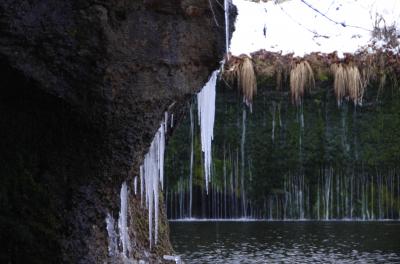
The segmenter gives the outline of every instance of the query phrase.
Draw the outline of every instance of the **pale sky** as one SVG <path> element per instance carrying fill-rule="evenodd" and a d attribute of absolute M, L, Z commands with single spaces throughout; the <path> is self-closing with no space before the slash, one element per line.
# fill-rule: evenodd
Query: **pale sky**
<path fill-rule="evenodd" d="M 340 56 L 343 52 L 354 52 L 361 46 L 367 44 L 370 39 L 370 31 L 373 27 L 376 12 L 383 15 L 388 25 L 400 19 L 400 0 L 304 0 L 333 20 L 348 25 L 345 27 L 335 24 L 311 9 L 299 0 L 293 0 L 277 5 L 271 1 L 267 3 L 255 3 L 242 0 L 232 0 L 238 8 L 238 14 L 235 31 L 232 37 L 230 48 L 231 52 L 235 55 L 252 52 L 261 49 L 273 51 L 281 51 L 285 54 L 292 52 L 300 56 L 314 51 L 329 52 L 337 50 Z M 320 37 L 314 38 L 312 31 L 329 38 Z M 364 28 L 368 30 L 350 27 L 350 25 Z M 264 24 L 266 28 L 266 37 L 263 33 Z"/>

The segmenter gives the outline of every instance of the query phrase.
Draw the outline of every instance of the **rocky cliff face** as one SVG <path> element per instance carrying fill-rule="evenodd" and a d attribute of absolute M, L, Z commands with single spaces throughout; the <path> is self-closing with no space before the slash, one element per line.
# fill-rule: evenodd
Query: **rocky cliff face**
<path fill-rule="evenodd" d="M 118 218 L 120 184 L 126 180 L 132 185 L 132 177 L 138 174 L 138 169 L 165 112 L 179 112 L 180 105 L 203 85 L 211 71 L 217 67 L 224 49 L 223 9 L 215 0 L 211 11 L 209 1 L 171 0 L 146 0 L 70 1 L 56 0 L 26 1 L 6 0 L 0 2 L 0 74 L 0 163 L 0 228 L 1 244 L 0 263 L 110 263 L 105 218 L 108 212 Z M 146 211 L 140 207 L 140 199 L 130 191 L 130 235 L 134 241 L 132 246 L 134 258 L 155 261 L 162 254 L 171 252 L 165 218 L 161 218 L 159 244 L 150 251 L 147 236 Z"/>

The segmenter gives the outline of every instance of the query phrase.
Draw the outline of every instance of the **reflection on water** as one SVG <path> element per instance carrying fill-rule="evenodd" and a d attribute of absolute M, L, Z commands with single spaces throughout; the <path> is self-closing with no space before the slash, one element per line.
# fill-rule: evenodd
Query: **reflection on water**
<path fill-rule="evenodd" d="M 171 239 L 177 254 L 181 254 L 186 263 L 400 263 L 400 222 L 319 222 L 305 221 L 303 222 L 171 222 Z"/>

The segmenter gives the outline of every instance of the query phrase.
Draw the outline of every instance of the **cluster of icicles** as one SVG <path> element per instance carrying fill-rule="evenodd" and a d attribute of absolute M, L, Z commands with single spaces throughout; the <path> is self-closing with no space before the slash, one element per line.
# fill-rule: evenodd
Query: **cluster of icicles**
<path fill-rule="evenodd" d="M 167 112 L 165 118 L 157 132 L 145 157 L 144 162 L 140 167 L 140 189 L 141 205 L 146 207 L 148 214 L 149 243 L 151 248 L 152 245 L 157 244 L 158 237 L 159 209 L 159 185 L 163 189 L 164 171 L 165 135 L 167 130 L 168 118 Z M 218 73 L 218 71 L 214 71 L 209 80 L 197 96 L 199 121 L 201 128 L 201 134 L 202 150 L 204 154 L 204 169 L 206 186 L 208 186 L 211 174 L 211 148 L 215 116 L 215 99 L 216 93 L 215 89 Z M 110 257 L 120 258 L 129 263 L 131 254 L 131 241 L 129 235 L 129 219 L 128 215 L 129 211 L 128 203 L 129 193 L 129 187 L 125 181 L 121 186 L 120 197 L 121 200 L 119 218 L 117 224 L 111 213 L 106 216 L 106 225 L 108 234 L 109 252 Z M 137 177 L 135 177 L 133 185 L 134 193 L 137 196 Z M 171 127 L 173 124 L 173 114 L 171 117 Z"/>
<path fill-rule="evenodd" d="M 159 184 L 163 188 L 164 168 L 165 134 L 167 130 L 168 115 L 166 112 L 166 117 L 157 132 L 152 142 L 148 152 L 145 156 L 143 165 L 140 166 L 140 189 L 141 205 L 144 206 L 144 201 L 148 214 L 149 241 L 150 247 L 156 243 L 158 239 L 159 197 Z M 118 233 L 116 231 L 116 226 L 115 221 L 112 215 L 108 214 L 106 218 L 106 223 L 109 241 L 109 257 L 120 258 L 125 262 L 130 262 L 131 250 L 131 241 L 129 235 L 128 218 L 129 209 L 128 205 L 129 191 L 128 184 L 124 182 L 121 187 L 120 196 L 121 201 L 118 221 L 117 225 Z M 133 185 L 134 193 L 137 196 L 137 177 L 135 177 Z M 171 125 L 173 121 L 171 117 Z"/>
<path fill-rule="evenodd" d="M 215 112 L 216 84 L 217 78 L 219 71 L 214 71 L 211 76 L 209 80 L 203 88 L 197 95 L 198 105 L 198 115 L 200 126 L 202 152 L 204 153 L 204 169 L 205 183 L 207 194 L 208 192 L 208 184 L 210 180 L 211 174 L 212 148 L 213 133 L 215 117 Z"/>

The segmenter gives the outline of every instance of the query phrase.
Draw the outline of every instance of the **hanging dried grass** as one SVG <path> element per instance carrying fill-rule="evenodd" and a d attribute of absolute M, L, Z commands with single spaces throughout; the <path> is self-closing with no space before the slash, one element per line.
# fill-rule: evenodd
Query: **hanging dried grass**
<path fill-rule="evenodd" d="M 296 64 L 292 69 L 290 73 L 290 85 L 292 101 L 293 104 L 300 105 L 306 89 L 308 90 L 312 89 L 315 85 L 315 83 L 313 71 L 310 65 L 307 61 L 302 61 Z"/>
<path fill-rule="evenodd" d="M 253 66 L 253 64 L 250 57 L 245 56 L 241 57 L 243 58 L 242 62 L 239 67 L 238 76 L 238 82 L 239 88 L 240 88 L 245 100 L 248 104 L 252 104 L 253 97 L 257 92 L 257 82 Z"/>
<path fill-rule="evenodd" d="M 222 74 L 223 77 L 229 84 L 234 85 L 238 78 L 239 71 L 239 67 L 241 62 L 239 58 L 231 56 L 231 57 L 227 64 L 225 64 L 225 66 L 229 65 L 229 68 L 224 70 Z"/>
<path fill-rule="evenodd" d="M 257 91 L 257 82 L 252 60 L 251 58 L 245 55 L 242 55 L 238 57 L 231 56 L 231 58 L 227 64 L 229 68 L 224 70 L 223 77 L 229 84 L 233 85 L 237 85 L 239 91 L 243 94 L 244 100 L 249 106 L 252 102 L 253 98 Z"/>
<path fill-rule="evenodd" d="M 360 72 L 356 66 L 352 65 L 347 67 L 348 88 L 348 92 L 349 98 L 353 101 L 355 105 L 361 105 L 364 93 L 364 89 L 362 84 Z"/>
<path fill-rule="evenodd" d="M 347 95 L 347 81 L 348 83 L 347 76 L 347 72 L 345 68 L 342 64 L 336 64 L 336 63 L 331 66 L 331 69 L 334 75 L 334 90 L 338 105 L 340 106 L 344 97 Z"/>
<path fill-rule="evenodd" d="M 353 65 L 338 64 L 334 63 L 331 67 L 334 77 L 334 90 L 337 101 L 340 107 L 344 97 L 353 101 L 355 105 L 361 105 L 364 93 L 365 88 L 363 84 L 362 78 L 357 66 Z"/>

